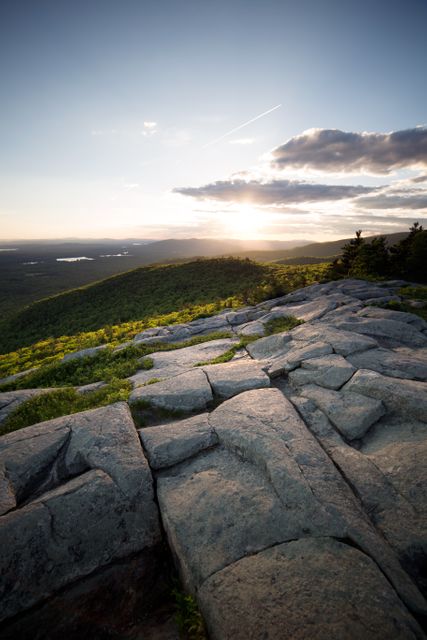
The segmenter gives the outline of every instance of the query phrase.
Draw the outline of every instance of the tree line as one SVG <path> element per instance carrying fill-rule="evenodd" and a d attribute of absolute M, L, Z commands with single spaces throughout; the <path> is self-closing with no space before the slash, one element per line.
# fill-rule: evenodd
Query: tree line
<path fill-rule="evenodd" d="M 343 247 L 342 255 L 333 261 L 328 275 L 335 278 L 340 277 L 388 277 L 401 278 L 412 281 L 421 282 L 427 282 L 427 231 L 416 221 L 410 228 L 407 236 L 402 240 L 394 245 L 389 246 L 384 236 L 376 237 L 369 241 L 363 239 L 361 230 L 356 231 L 355 237 Z"/>

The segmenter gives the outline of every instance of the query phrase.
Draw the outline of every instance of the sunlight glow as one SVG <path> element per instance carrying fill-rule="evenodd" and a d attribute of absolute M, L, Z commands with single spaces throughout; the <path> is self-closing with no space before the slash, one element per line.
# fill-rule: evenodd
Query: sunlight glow
<path fill-rule="evenodd" d="M 261 229 L 265 223 L 262 213 L 250 205 L 242 205 L 236 210 L 230 212 L 225 221 L 226 232 L 230 234 L 230 237 L 245 239 L 258 239 Z"/>

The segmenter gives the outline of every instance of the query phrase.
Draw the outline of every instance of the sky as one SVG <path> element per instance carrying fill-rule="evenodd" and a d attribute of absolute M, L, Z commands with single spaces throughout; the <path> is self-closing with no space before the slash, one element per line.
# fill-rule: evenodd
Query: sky
<path fill-rule="evenodd" d="M 167 238 L 202 237 L 324 241 L 347 237 L 362 228 L 365 235 L 405 230 L 416 220 L 427 223 L 427 0 L 179 0 L 2 0 L 0 7 L 0 239 L 61 238 Z"/>

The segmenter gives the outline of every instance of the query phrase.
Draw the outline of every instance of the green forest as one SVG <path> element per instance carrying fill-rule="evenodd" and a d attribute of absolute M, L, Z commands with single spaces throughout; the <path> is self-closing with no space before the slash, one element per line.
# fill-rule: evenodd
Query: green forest
<path fill-rule="evenodd" d="M 126 338 L 126 332 L 117 334 L 109 327 L 156 318 L 155 324 L 169 324 L 175 322 L 185 322 L 201 315 L 210 315 L 223 308 L 256 303 L 261 300 L 280 295 L 325 276 L 327 264 L 292 266 L 257 263 L 246 259 L 221 258 L 217 259 L 200 259 L 182 264 L 143 267 L 76 289 L 36 302 L 0 323 L 0 353 L 4 354 L 40 341 L 105 329 L 100 341 L 109 342 Z M 179 313 L 179 317 L 167 318 L 162 317 L 172 313 Z M 134 328 L 136 333 L 144 328 L 139 325 Z"/>

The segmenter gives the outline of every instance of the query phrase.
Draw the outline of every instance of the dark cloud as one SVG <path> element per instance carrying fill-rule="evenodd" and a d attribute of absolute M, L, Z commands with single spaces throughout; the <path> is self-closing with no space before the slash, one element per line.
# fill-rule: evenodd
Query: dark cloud
<path fill-rule="evenodd" d="M 330 185 L 310 183 L 301 181 L 283 180 L 274 180 L 267 182 L 263 182 L 255 180 L 249 181 L 237 179 L 214 182 L 200 187 L 191 187 L 175 188 L 174 192 L 201 200 L 213 200 L 229 202 L 248 203 L 260 205 L 277 205 L 296 204 L 310 202 L 329 201 L 355 197 L 364 194 L 375 192 L 376 188 L 360 186 Z"/>
<path fill-rule="evenodd" d="M 374 195 L 366 196 L 357 199 L 354 203 L 358 208 L 369 209 L 408 209 L 412 210 L 427 209 L 427 190 L 402 190 L 400 191 L 385 193 L 378 193 Z"/>
<path fill-rule="evenodd" d="M 411 179 L 411 182 L 414 183 L 418 183 L 427 182 L 427 174 L 425 175 L 421 175 Z"/>
<path fill-rule="evenodd" d="M 427 127 L 417 127 L 416 128 L 393 132 L 388 134 L 376 133 L 362 133 L 346 132 L 336 129 L 315 129 L 309 130 L 298 136 L 292 138 L 272 151 L 273 158 L 272 165 L 278 169 L 293 168 L 313 169 L 331 172 L 365 172 L 379 174 L 387 174 L 394 170 L 412 167 L 427 167 Z"/>

